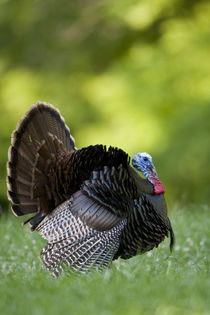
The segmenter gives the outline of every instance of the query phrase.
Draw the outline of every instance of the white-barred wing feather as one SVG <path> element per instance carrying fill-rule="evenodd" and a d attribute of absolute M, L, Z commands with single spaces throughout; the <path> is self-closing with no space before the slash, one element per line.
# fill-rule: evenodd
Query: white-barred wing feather
<path fill-rule="evenodd" d="M 110 229 L 102 231 L 97 231 L 83 223 L 80 218 L 73 215 L 71 211 L 73 200 L 68 200 L 59 206 L 41 222 L 37 229 L 37 231 L 49 242 L 41 252 L 42 258 L 46 268 L 56 276 L 58 276 L 62 269 L 62 265 L 66 264 L 72 267 L 71 268 L 81 272 L 87 272 L 91 269 L 95 268 L 100 269 L 108 266 L 119 248 L 120 238 L 121 233 L 126 223 L 126 219 L 121 219 L 118 224 Z"/>

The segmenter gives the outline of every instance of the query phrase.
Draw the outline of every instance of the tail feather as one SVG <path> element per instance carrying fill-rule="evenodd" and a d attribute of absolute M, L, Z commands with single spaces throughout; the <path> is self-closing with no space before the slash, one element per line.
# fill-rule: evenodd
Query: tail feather
<path fill-rule="evenodd" d="M 26 194 L 27 196 L 29 195 L 31 191 L 30 186 L 31 183 L 27 181 L 24 181 L 23 178 L 18 179 L 14 180 L 15 179 L 9 176 L 8 177 L 8 181 L 13 188 L 15 184 L 16 186 L 16 188 L 17 194 L 21 194 L 22 195 Z"/>
<path fill-rule="evenodd" d="M 50 164 L 53 160 L 53 156 L 57 153 L 62 151 L 66 152 L 70 152 L 74 150 L 74 139 L 71 137 L 69 128 L 65 124 L 63 117 L 60 115 L 59 111 L 49 104 L 38 102 L 37 104 L 33 104 L 18 123 L 15 131 L 13 132 L 12 137 L 11 146 L 8 153 L 7 176 L 8 197 L 13 203 L 12 210 L 18 216 L 39 211 L 41 208 L 40 202 L 43 205 L 47 203 L 44 199 L 42 195 L 47 194 L 44 188 L 46 184 L 47 180 L 46 172 Z"/>
<path fill-rule="evenodd" d="M 18 216 L 22 216 L 24 214 L 29 214 L 37 212 L 37 204 L 30 203 L 32 204 L 25 205 L 21 205 L 21 209 L 19 205 L 14 205 L 12 206 L 12 210 L 14 214 L 14 215 Z"/>

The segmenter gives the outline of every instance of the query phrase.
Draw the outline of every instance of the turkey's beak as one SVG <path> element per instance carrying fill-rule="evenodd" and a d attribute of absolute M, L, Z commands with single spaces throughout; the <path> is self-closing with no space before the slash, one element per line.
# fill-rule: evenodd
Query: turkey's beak
<path fill-rule="evenodd" d="M 150 169 L 151 173 L 152 176 L 157 177 L 157 173 L 155 167 L 151 167 Z"/>

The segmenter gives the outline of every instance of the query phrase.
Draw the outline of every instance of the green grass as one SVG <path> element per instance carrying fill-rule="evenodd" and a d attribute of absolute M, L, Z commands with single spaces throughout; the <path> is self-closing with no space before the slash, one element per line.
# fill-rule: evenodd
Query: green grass
<path fill-rule="evenodd" d="M 196 207 L 190 206 L 182 209 L 172 211 L 170 216 L 176 236 L 176 243 L 174 251 L 171 255 L 168 248 L 169 240 L 165 241 L 160 247 L 144 255 L 136 257 L 127 261 L 119 260 L 112 264 L 111 268 L 101 273 L 94 272 L 88 275 L 71 275 L 67 274 L 57 279 L 53 279 L 43 268 L 39 256 L 39 252 L 46 242 L 36 233 L 30 233 L 28 225 L 22 228 L 19 219 L 12 216 L 2 218 L 0 228 L 0 314 L 28 314 L 32 315 L 51 314 L 101 314 L 105 315 L 114 314 L 153 314 L 157 315 L 192 314 L 210 314 L 210 209 L 204 206 Z"/>

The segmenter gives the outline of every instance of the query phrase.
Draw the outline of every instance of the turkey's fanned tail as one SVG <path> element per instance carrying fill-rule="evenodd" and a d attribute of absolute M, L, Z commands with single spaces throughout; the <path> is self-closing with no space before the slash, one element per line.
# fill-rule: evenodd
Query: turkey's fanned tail
<path fill-rule="evenodd" d="M 46 198 L 47 193 L 45 187 L 47 180 L 47 172 L 50 166 L 53 162 L 54 155 L 58 152 L 70 152 L 74 150 L 74 139 L 70 136 L 70 132 L 58 110 L 51 105 L 39 102 L 36 104 L 32 105 L 23 117 L 19 122 L 16 129 L 12 135 L 12 144 L 9 150 L 7 169 L 8 174 L 7 178 L 8 196 L 9 200 L 13 203 L 12 208 L 15 215 L 20 216 L 30 213 L 45 211 L 45 214 L 49 212 L 51 208 L 48 198 Z"/>

